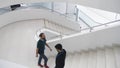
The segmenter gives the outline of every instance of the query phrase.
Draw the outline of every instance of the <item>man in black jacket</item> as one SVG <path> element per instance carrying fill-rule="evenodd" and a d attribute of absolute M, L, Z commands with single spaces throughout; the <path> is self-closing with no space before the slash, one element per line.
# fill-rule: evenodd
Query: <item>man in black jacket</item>
<path fill-rule="evenodd" d="M 65 49 L 63 49 L 61 44 L 57 44 L 55 47 L 58 53 L 56 57 L 56 63 L 55 61 L 56 65 L 55 68 L 64 68 L 65 64 L 66 53 Z"/>

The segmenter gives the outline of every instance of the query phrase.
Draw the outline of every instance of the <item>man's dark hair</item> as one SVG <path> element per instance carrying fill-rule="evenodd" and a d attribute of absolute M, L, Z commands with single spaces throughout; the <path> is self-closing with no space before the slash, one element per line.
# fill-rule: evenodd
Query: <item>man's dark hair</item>
<path fill-rule="evenodd" d="M 44 33 L 40 33 L 39 37 L 40 36 L 41 38 Z"/>
<path fill-rule="evenodd" d="M 62 50 L 62 45 L 60 44 L 56 44 L 55 47 L 57 49 Z"/>

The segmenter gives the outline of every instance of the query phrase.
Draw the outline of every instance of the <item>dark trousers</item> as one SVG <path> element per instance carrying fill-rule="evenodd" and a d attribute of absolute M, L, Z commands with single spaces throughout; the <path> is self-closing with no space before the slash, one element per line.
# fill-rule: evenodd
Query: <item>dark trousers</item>
<path fill-rule="evenodd" d="M 44 59 L 44 64 L 46 67 L 48 59 L 44 54 L 45 53 L 40 53 L 39 60 L 38 59 L 38 64 L 41 64 L 42 58 Z"/>

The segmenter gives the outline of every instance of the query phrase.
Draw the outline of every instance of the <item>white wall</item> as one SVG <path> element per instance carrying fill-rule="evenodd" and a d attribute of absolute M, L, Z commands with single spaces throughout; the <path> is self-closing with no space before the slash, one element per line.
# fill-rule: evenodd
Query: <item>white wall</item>
<path fill-rule="evenodd" d="M 74 37 L 66 39 L 65 39 L 51 43 L 49 44 L 51 45 L 55 45 L 57 43 L 62 43 L 65 49 L 67 49 L 67 51 L 71 52 L 76 51 L 85 50 L 83 49 L 93 48 L 93 49 L 97 47 L 102 47 L 106 45 L 110 46 L 111 45 L 114 43 L 119 43 L 120 45 L 120 34 L 119 36 L 120 30 L 120 26 L 115 26 L 117 27 L 114 27 L 106 29 L 93 32 L 89 33 Z"/>

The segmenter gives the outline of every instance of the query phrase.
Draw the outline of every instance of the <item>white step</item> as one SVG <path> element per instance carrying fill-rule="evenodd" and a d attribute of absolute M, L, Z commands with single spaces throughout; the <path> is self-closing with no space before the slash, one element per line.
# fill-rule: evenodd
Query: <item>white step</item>
<path fill-rule="evenodd" d="M 73 57 L 72 62 L 71 62 L 72 64 L 71 68 L 78 68 L 78 67 L 80 63 L 80 54 L 79 53 L 75 53 Z"/>
<path fill-rule="evenodd" d="M 79 68 L 88 68 L 88 52 L 84 51 L 82 53 L 81 51 L 81 56 L 80 61 Z"/>
<path fill-rule="evenodd" d="M 105 47 L 105 51 L 106 61 L 106 68 L 116 68 L 115 63 L 115 55 L 113 49 L 113 47 Z"/>
<path fill-rule="evenodd" d="M 73 68 L 70 66 L 72 66 L 73 54 L 70 54 L 66 56 L 65 67 L 66 68 Z"/>
<path fill-rule="evenodd" d="M 96 63 L 97 59 L 96 54 L 97 56 L 96 51 L 97 50 L 89 50 L 88 61 L 88 68 L 96 68 Z"/>
<path fill-rule="evenodd" d="M 50 68 L 54 68 L 55 66 L 55 57 L 52 57 L 48 59 L 48 64 Z"/>
<path fill-rule="evenodd" d="M 106 61 L 105 56 L 105 50 L 102 48 L 97 48 L 97 57 L 96 68 L 106 68 L 106 66 L 105 59 Z"/>
<path fill-rule="evenodd" d="M 114 48 L 115 60 L 116 64 L 115 62 L 116 68 L 120 68 L 120 45 L 113 44 L 116 45 L 112 48 Z"/>

